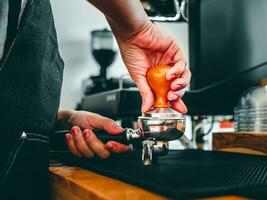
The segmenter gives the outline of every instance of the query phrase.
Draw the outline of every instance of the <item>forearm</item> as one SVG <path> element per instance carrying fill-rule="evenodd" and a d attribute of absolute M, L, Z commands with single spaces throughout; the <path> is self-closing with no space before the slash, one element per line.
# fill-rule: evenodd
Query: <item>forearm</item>
<path fill-rule="evenodd" d="M 91 3 L 101 11 L 102 11 L 108 20 L 111 26 L 117 30 L 117 32 L 120 31 L 124 34 L 128 34 L 137 31 L 138 29 L 149 21 L 148 17 L 143 8 L 139 0 L 86 0 Z"/>

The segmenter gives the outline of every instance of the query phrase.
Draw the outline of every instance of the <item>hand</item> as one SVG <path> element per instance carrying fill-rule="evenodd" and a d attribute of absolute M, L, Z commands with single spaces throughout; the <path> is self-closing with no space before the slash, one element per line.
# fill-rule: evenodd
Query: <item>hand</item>
<path fill-rule="evenodd" d="M 112 28 L 115 34 L 119 45 L 122 57 L 130 74 L 140 91 L 142 98 L 142 112 L 146 112 L 153 106 L 154 100 L 154 95 L 146 80 L 146 73 L 149 67 L 160 65 L 168 65 L 173 66 L 168 72 L 166 76 L 167 80 L 172 80 L 170 87 L 171 89 L 168 93 L 168 100 L 170 101 L 173 108 L 182 113 L 186 113 L 187 109 L 181 98 L 184 94 L 184 88 L 190 83 L 191 74 L 187 66 L 181 50 L 173 38 L 168 35 L 150 22 L 148 22 L 135 32 L 136 33 L 129 34 L 125 37 L 120 37 L 116 28 Z"/>
<path fill-rule="evenodd" d="M 132 145 L 125 145 L 112 141 L 110 141 L 104 144 L 98 139 L 93 130 L 102 129 L 111 134 L 121 134 L 124 130 L 112 120 L 97 114 L 83 111 L 73 111 L 67 110 L 69 111 L 60 111 L 58 116 L 65 116 L 61 117 L 67 124 L 68 122 L 69 127 L 72 127 L 71 132 L 66 134 L 66 142 L 68 147 L 73 154 L 78 157 L 82 157 L 93 158 L 95 154 L 104 159 L 110 156 L 111 152 L 116 153 L 120 153 L 125 152 L 132 151 Z"/>

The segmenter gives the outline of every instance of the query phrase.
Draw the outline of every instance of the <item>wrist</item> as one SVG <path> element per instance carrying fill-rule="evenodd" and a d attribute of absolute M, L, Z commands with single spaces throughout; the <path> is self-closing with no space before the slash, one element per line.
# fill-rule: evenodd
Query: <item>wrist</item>
<path fill-rule="evenodd" d="M 72 109 L 65 109 L 58 111 L 57 122 L 57 124 L 58 124 L 62 127 L 69 128 L 70 126 L 69 122 L 72 115 L 74 115 L 76 111 Z"/>
<path fill-rule="evenodd" d="M 146 33 L 150 28 L 151 30 L 151 26 L 153 26 L 153 23 L 150 21 L 148 21 L 145 23 L 133 32 L 127 34 L 126 39 L 128 42 L 135 39 L 138 35 Z"/>
<path fill-rule="evenodd" d="M 117 40 L 121 40 L 128 41 L 135 37 L 137 35 L 141 32 L 145 31 L 147 29 L 151 26 L 152 26 L 152 22 L 151 21 L 147 19 L 143 20 L 138 23 L 134 23 L 136 24 L 131 28 L 126 28 L 121 26 L 117 24 L 112 20 L 108 18 L 107 19 L 107 20 Z"/>

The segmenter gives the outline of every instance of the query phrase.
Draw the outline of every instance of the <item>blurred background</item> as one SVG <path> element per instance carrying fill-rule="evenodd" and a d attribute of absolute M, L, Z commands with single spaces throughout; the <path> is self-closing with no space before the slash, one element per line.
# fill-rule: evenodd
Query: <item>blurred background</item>
<path fill-rule="evenodd" d="M 211 149 L 213 132 L 245 132 L 254 133 L 267 131 L 267 55 L 266 51 L 267 45 L 267 0 L 260 0 L 256 1 L 244 0 L 140 0 L 151 21 L 175 38 L 183 51 L 192 73 L 192 79 L 183 99 L 188 108 L 186 131 L 185 135 L 191 140 L 195 142 L 199 148 Z M 134 84 L 129 78 L 121 78 L 128 73 L 121 58 L 117 47 L 104 16 L 95 8 L 85 0 L 66 1 L 62 0 L 51 1 L 58 35 L 60 53 L 65 63 L 64 79 L 60 107 L 92 111 L 112 118 L 125 127 L 136 127 L 136 120 L 140 113 L 141 100 L 140 95 Z"/>

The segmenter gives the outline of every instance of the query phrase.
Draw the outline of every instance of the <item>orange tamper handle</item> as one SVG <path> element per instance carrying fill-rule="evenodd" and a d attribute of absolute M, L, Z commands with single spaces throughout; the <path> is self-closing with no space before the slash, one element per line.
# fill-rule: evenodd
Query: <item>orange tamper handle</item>
<path fill-rule="evenodd" d="M 166 79 L 166 75 L 167 71 L 172 67 L 170 66 L 154 66 L 156 67 L 151 67 L 147 72 L 147 80 L 149 85 L 154 93 L 156 97 L 154 105 L 155 108 L 169 108 L 170 106 L 170 104 L 167 98 L 167 94 L 170 89 L 170 85 L 171 81 L 169 81 Z"/>

